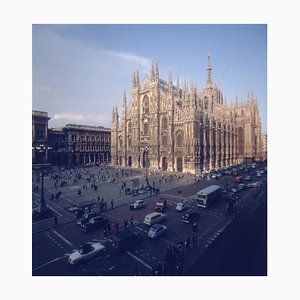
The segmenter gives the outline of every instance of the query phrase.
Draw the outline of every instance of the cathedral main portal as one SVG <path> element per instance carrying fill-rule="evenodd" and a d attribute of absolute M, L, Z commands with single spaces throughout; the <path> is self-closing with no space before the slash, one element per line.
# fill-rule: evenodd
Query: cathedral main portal
<path fill-rule="evenodd" d="M 177 171 L 180 172 L 184 171 L 183 170 L 183 165 L 182 158 L 180 157 L 178 157 L 176 163 L 177 167 Z"/>

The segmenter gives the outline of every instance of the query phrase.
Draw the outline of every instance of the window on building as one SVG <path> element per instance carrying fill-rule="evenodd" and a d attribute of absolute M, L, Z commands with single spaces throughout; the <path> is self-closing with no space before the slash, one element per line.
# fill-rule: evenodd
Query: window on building
<path fill-rule="evenodd" d="M 180 132 L 176 137 L 176 143 L 177 147 L 182 147 L 183 140 L 182 135 Z"/>
<path fill-rule="evenodd" d="M 163 117 L 162 120 L 162 130 L 167 130 L 168 126 L 167 122 L 168 123 L 167 117 Z"/>
<path fill-rule="evenodd" d="M 164 135 L 162 138 L 162 146 L 167 146 L 167 136 Z"/>
<path fill-rule="evenodd" d="M 147 95 L 144 97 L 143 103 L 144 113 L 144 114 L 148 114 L 150 113 L 149 106 L 149 99 Z"/>
<path fill-rule="evenodd" d="M 149 127 L 148 120 L 146 120 L 145 119 L 143 128 L 144 134 L 145 135 L 149 135 Z"/>

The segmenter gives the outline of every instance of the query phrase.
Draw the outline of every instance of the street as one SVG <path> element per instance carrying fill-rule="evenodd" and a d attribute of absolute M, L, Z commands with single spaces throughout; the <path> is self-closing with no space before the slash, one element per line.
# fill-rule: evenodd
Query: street
<path fill-rule="evenodd" d="M 186 175 L 180 178 L 171 174 L 164 174 L 163 178 L 161 173 L 149 175 L 149 182 L 155 184 L 161 191 L 160 195 L 151 196 L 149 192 L 135 196 L 125 194 L 122 185 L 129 184 L 131 179 L 139 177 L 140 185 L 145 185 L 145 175 L 137 170 L 129 171 L 120 176 L 118 169 L 94 167 L 73 171 L 60 171 L 58 183 L 66 180 L 68 184 L 55 188 L 53 176 L 46 176 L 44 182 L 46 203 L 57 215 L 58 223 L 56 227 L 53 218 L 33 223 L 32 275 L 63 275 L 74 276 L 87 275 L 91 276 L 98 275 L 110 276 L 129 275 L 151 275 L 154 268 L 159 264 L 164 264 L 168 248 L 186 240 L 187 236 L 192 236 L 192 224 L 182 223 L 181 218 L 184 212 L 178 212 L 175 208 L 178 202 L 186 201 L 189 207 L 196 207 L 195 197 L 198 191 L 210 185 L 215 184 L 225 187 L 234 185 L 234 177 L 230 175 L 223 176 L 220 180 L 212 179 L 197 179 L 192 175 Z M 184 249 L 181 273 L 171 275 L 203 275 L 204 270 L 196 267 L 199 260 L 202 256 L 207 255 L 216 243 L 231 230 L 233 224 L 242 220 L 247 221 L 248 216 L 253 214 L 260 205 L 260 198 L 266 198 L 266 183 L 265 185 L 255 188 L 247 188 L 239 192 L 237 202 L 235 206 L 234 217 L 226 213 L 226 195 L 222 194 L 222 199 L 208 208 L 197 208 L 201 217 L 197 220 L 198 228 L 196 244 Z M 70 211 L 70 207 L 81 204 L 94 203 L 95 207 L 91 211 L 99 212 L 99 208 L 96 204 L 98 197 L 107 201 L 107 209 L 101 213 L 112 222 L 118 221 L 120 225 L 120 231 L 124 230 L 124 219 L 133 217 L 133 224 L 126 225 L 142 235 L 143 239 L 141 244 L 123 253 L 116 252 L 112 244 L 113 231 L 108 237 L 104 237 L 102 228 L 89 232 L 82 232 L 76 223 L 74 214 Z M 167 198 L 166 219 L 161 223 L 168 227 L 167 233 L 157 240 L 152 240 L 147 236 L 150 226 L 143 224 L 144 216 L 154 211 L 156 200 L 158 196 Z M 68 261 L 68 256 L 86 242 L 101 242 L 106 248 L 105 254 L 78 265 L 71 265 Z M 128 205 L 138 199 L 143 199 L 146 207 L 136 210 L 130 210 Z M 33 207 L 38 203 L 40 194 L 35 190 L 33 194 Z M 58 199 L 50 200 L 52 193 L 56 194 L 59 190 L 63 193 Z M 33 186 L 39 186 L 37 176 L 33 176 Z M 266 173 L 262 177 L 253 179 L 266 182 Z M 115 182 L 108 182 L 108 175 L 116 178 Z M 81 177 L 78 181 L 73 179 L 80 171 Z M 97 189 L 90 187 L 94 179 Z M 114 202 L 113 208 L 110 207 L 112 198 Z M 83 194 L 78 195 L 79 188 Z M 177 192 L 179 187 L 182 193 Z M 83 185 L 89 186 L 83 189 Z"/>

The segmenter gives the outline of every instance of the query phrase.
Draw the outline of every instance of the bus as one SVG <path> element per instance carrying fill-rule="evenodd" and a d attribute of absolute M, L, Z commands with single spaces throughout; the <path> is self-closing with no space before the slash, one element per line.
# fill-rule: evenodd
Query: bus
<path fill-rule="evenodd" d="M 197 206 L 206 208 L 212 204 L 220 199 L 222 195 L 222 190 L 220 186 L 216 185 L 212 185 L 202 190 L 197 193 Z"/>

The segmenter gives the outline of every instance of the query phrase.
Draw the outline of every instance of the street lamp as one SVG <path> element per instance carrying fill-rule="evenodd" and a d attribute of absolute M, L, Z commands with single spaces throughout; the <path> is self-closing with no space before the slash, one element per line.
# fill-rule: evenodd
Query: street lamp
<path fill-rule="evenodd" d="M 148 149 L 149 151 L 148 147 L 145 147 L 144 153 L 145 155 L 144 154 L 144 159 L 146 171 L 146 180 L 147 186 L 149 185 L 148 176 L 149 159 L 148 154 Z"/>
<path fill-rule="evenodd" d="M 46 212 L 47 212 L 48 209 L 46 203 L 44 196 L 44 156 L 46 152 L 46 150 L 53 149 L 50 147 L 48 147 L 44 145 L 40 145 L 40 146 L 35 147 L 35 149 L 42 153 L 41 160 L 42 164 L 41 165 L 41 171 L 42 171 L 41 175 L 42 179 L 41 184 L 42 182 L 41 191 L 41 196 L 39 212 L 42 214 Z"/>

